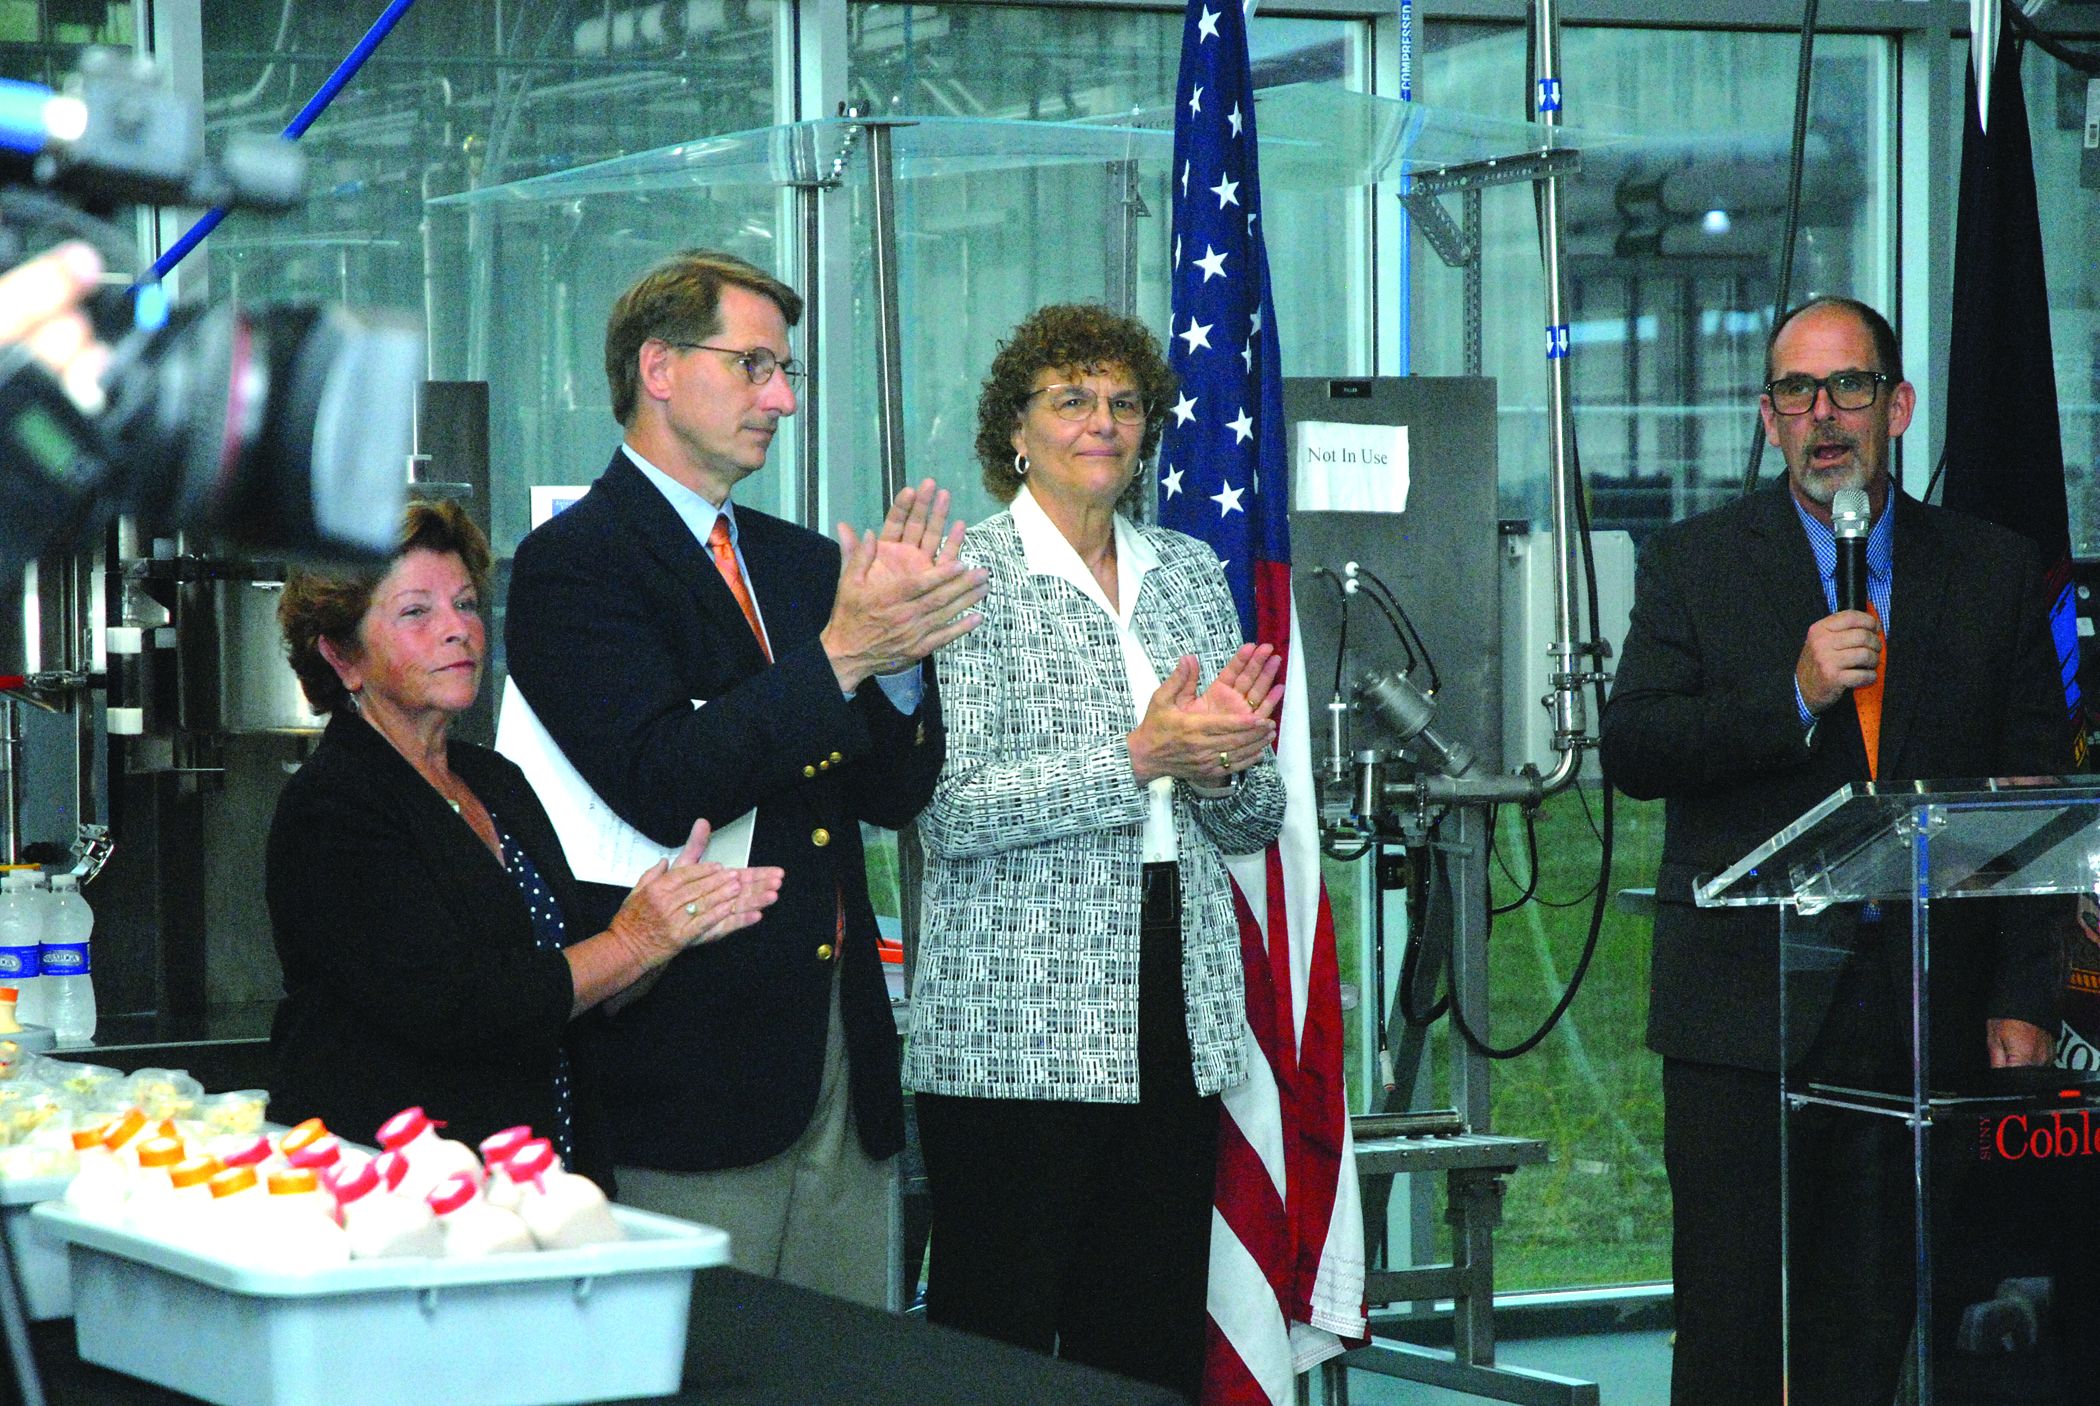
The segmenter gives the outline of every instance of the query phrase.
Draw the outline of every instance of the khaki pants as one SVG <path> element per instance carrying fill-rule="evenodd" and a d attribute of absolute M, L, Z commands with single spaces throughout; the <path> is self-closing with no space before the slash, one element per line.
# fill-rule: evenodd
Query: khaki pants
<path fill-rule="evenodd" d="M 616 1169 L 622 1203 L 722 1228 L 730 1234 L 732 1259 L 738 1268 L 878 1308 L 897 1309 L 898 1194 L 895 1157 L 878 1161 L 865 1154 L 854 1126 L 837 992 L 834 984 L 823 1075 L 811 1122 L 794 1145 L 767 1161 L 745 1167 L 691 1173 L 622 1166 Z"/>

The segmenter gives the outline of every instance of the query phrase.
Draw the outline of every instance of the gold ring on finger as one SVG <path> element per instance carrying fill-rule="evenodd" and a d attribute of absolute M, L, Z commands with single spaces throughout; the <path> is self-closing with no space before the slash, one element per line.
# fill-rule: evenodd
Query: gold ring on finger
<path fill-rule="evenodd" d="M 1231 769 L 1228 751 L 1221 750 L 1218 754 L 1218 763 L 1221 770 L 1229 771 Z"/>
<path fill-rule="evenodd" d="M 697 902 L 689 902 L 684 905 L 684 911 L 688 917 L 693 917 L 697 916 L 699 909 Z"/>

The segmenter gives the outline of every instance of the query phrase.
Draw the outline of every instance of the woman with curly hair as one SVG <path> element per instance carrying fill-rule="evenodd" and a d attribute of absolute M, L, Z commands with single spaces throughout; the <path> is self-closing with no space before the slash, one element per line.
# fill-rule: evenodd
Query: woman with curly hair
<path fill-rule="evenodd" d="M 1246 647 L 1219 561 L 1204 543 L 1133 519 L 1176 382 L 1144 326 L 1095 306 L 1051 306 L 1025 319 L 998 353 L 980 394 L 977 445 L 987 489 L 1010 507 L 967 533 L 961 555 L 991 573 L 981 626 L 936 656 L 950 745 L 946 767 L 920 824 L 928 859 L 907 1063 L 934 1208 L 927 1312 L 932 1320 L 1161 1384 L 1195 1399 L 1205 1347 L 1205 1288 L 1220 1092 L 1245 1077 L 1244 998 L 1237 928 L 1222 856 L 1261 851 L 1278 833 L 1285 797 L 1270 748 L 1279 662 L 1267 646 Z"/>

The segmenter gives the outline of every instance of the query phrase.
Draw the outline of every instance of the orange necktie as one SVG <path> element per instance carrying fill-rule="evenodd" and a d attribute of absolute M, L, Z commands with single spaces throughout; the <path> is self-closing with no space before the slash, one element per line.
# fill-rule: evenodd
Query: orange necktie
<path fill-rule="evenodd" d="M 737 602 L 768 661 L 772 658 L 767 640 L 732 544 L 726 515 L 717 515 L 707 542 L 716 566 L 726 585 Z"/>
<path fill-rule="evenodd" d="M 718 515 L 708 538 L 708 545 L 719 573 L 741 609 L 766 658 L 771 662 L 772 654 L 745 579 L 739 566 L 729 533 L 728 520 L 725 515 Z M 843 903 L 841 894 L 835 905 L 834 957 L 843 948 L 845 935 Z"/>
<path fill-rule="evenodd" d="M 1884 691 L 1889 659 L 1886 631 L 1882 634 L 1882 651 L 1874 683 L 1855 690 L 1853 695 L 1871 778 L 1878 778 L 1878 749 Z M 1880 626 L 1880 618 L 1877 611 L 1870 601 L 1866 608 Z"/>

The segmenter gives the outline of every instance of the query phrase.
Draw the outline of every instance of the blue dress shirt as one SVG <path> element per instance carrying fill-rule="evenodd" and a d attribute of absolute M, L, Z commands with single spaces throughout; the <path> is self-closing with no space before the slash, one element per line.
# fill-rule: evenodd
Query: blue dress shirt
<path fill-rule="evenodd" d="M 1868 596 L 1881 620 L 1884 638 L 1892 632 L 1893 511 L 1890 503 L 1871 526 L 1867 539 Z M 1837 547 L 1833 528 L 1805 511 L 1797 498 L 1791 500 L 1814 555 L 1827 605 L 1833 614 L 1837 609 L 1836 582 Z M 1804 727 L 1812 731 L 1817 719 L 1804 702 L 1797 679 L 1794 690 L 1798 714 Z"/>

